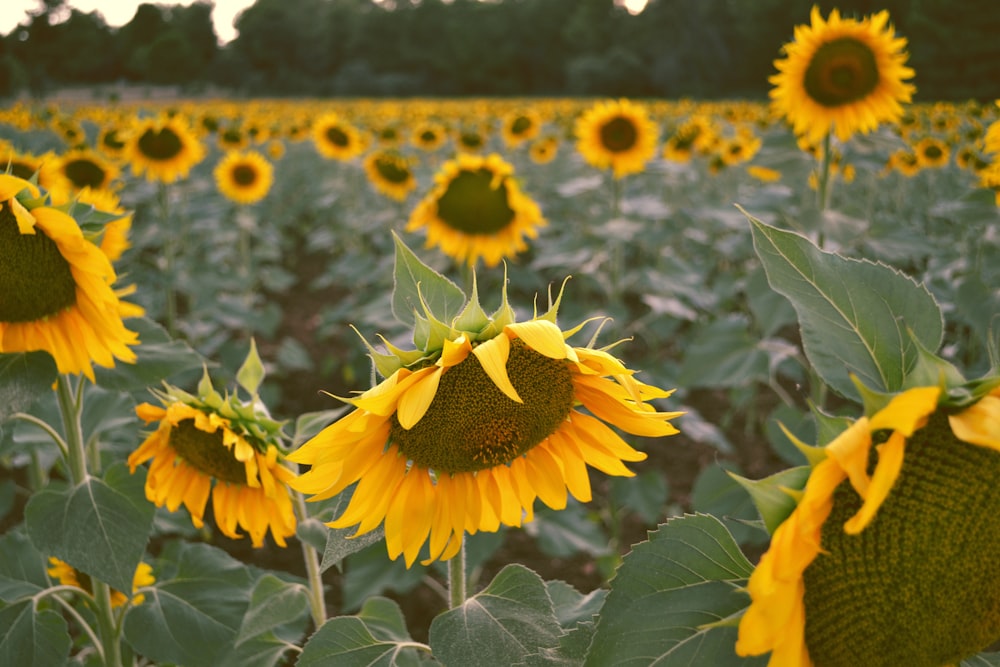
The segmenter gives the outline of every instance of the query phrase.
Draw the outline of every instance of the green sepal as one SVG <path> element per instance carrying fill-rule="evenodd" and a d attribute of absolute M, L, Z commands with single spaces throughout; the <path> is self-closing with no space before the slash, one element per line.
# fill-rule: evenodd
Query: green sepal
<path fill-rule="evenodd" d="M 453 330 L 464 332 L 468 334 L 478 333 L 490 324 L 490 318 L 482 308 L 478 296 L 478 292 L 477 277 L 473 268 L 471 293 L 464 308 L 460 314 L 453 319 L 451 326 Z"/>
<path fill-rule="evenodd" d="M 249 351 L 243 363 L 236 374 L 236 382 L 242 387 L 253 397 L 257 396 L 257 391 L 261 384 L 265 375 L 265 370 L 257 350 L 255 339 L 251 338 Z"/>
<path fill-rule="evenodd" d="M 516 313 L 510 305 L 508 300 L 506 264 L 504 264 L 504 278 L 501 291 L 501 303 L 497 310 L 490 316 L 488 325 L 484 327 L 476 338 L 477 342 L 491 339 L 499 335 L 508 324 L 512 324 L 516 322 Z"/>
<path fill-rule="evenodd" d="M 384 354 L 377 351 L 352 324 L 351 327 L 363 342 L 368 351 L 368 354 L 378 373 L 387 379 L 401 367 L 405 365 L 398 355 L 394 354 Z M 383 337 L 383 342 L 391 352 L 395 352 L 388 342 Z"/>
<path fill-rule="evenodd" d="M 803 490 L 812 470 L 812 466 L 800 466 L 784 470 L 759 480 L 751 480 L 729 471 L 725 471 L 749 493 L 769 533 L 772 534 L 796 508 L 798 500 L 793 492 Z"/>
<path fill-rule="evenodd" d="M 557 319 L 558 311 L 567 282 L 570 280 L 571 276 L 566 276 L 561 284 L 557 295 L 554 302 L 551 295 L 551 285 L 548 295 L 549 306 L 547 312 L 536 319 L 541 319 L 549 321 L 555 324 Z"/>
<path fill-rule="evenodd" d="M 861 398 L 864 415 L 870 417 L 885 407 L 890 401 L 896 392 L 884 392 L 872 389 L 866 385 L 854 374 L 850 374 L 850 379 L 856 388 Z"/>
<path fill-rule="evenodd" d="M 939 400 L 938 404 L 951 410 L 961 410 L 973 405 L 1000 386 L 1000 375 L 993 375 L 968 382 L 960 386 L 949 388 L 946 393 Z"/>
<path fill-rule="evenodd" d="M 915 365 L 907 373 L 903 382 L 903 390 L 917 387 L 940 386 L 945 394 L 952 387 L 964 385 L 966 381 L 959 370 L 951 363 L 943 359 L 927 348 L 913 332 L 908 329 L 908 333 L 918 352 Z"/>
<path fill-rule="evenodd" d="M 223 408 L 224 400 L 221 394 L 215 390 L 210 376 L 207 367 L 203 365 L 203 374 L 197 386 L 198 399 L 207 406 L 217 410 Z"/>
<path fill-rule="evenodd" d="M 803 442 L 797 437 L 782 423 L 778 422 L 779 427 L 785 435 L 792 443 L 803 455 L 811 467 L 815 467 L 819 463 L 827 457 L 823 447 L 813 446 L 807 444 Z"/>

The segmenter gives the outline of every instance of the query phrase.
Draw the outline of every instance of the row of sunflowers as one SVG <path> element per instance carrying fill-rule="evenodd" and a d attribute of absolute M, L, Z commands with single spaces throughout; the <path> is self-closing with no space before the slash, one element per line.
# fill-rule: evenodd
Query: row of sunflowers
<path fill-rule="evenodd" d="M 986 650 L 1000 638 L 997 537 L 1000 430 L 999 268 L 1000 106 L 977 102 L 911 104 L 914 73 L 886 11 L 858 19 L 814 11 L 776 62 L 771 103 L 643 100 L 181 100 L 165 104 L 16 103 L 0 112 L 5 173 L 0 176 L 0 451 L 5 532 L 0 541 L 0 662 L 10 664 L 539 664 L 1000 665 Z M 587 593 L 516 562 L 502 544 L 516 534 L 529 535 L 543 555 L 590 570 L 598 583 Z M 420 586 L 436 597 L 408 619 L 401 603 Z M 687 447 L 698 461 L 686 481 L 670 470 Z M 272 557 L 298 547 L 297 564 Z M 623 523 L 641 521 L 635 544 Z"/>

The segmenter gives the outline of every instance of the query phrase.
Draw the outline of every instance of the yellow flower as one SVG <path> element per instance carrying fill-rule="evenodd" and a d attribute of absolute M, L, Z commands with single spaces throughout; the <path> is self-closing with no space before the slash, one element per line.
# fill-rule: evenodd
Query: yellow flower
<path fill-rule="evenodd" d="M 366 156 L 363 163 L 364 168 L 370 182 L 376 190 L 397 201 L 403 202 L 418 184 L 411 168 L 409 160 L 393 150 L 376 150 Z"/>
<path fill-rule="evenodd" d="M 632 476 L 623 462 L 644 460 L 645 454 L 632 448 L 610 426 L 641 436 L 660 437 L 678 432 L 669 421 L 681 413 L 657 411 L 647 402 L 673 393 L 645 384 L 605 349 L 569 346 L 565 341 L 583 326 L 564 332 L 555 323 L 559 298 L 546 314 L 518 323 L 504 296 L 501 308 L 490 317 L 481 310 L 476 294 L 450 326 L 429 317 L 418 319 L 418 329 L 432 331 L 423 349 L 404 351 L 389 345 L 390 355 L 371 353 L 384 380 L 358 397 L 345 400 L 355 409 L 294 451 L 288 459 L 312 466 L 291 485 L 318 500 L 331 497 L 358 483 L 345 513 L 327 525 L 338 529 L 358 525 L 356 536 L 384 525 L 388 554 L 393 559 L 403 555 L 409 568 L 427 543 L 430 561 L 449 559 L 459 551 L 465 533 L 497 530 L 500 525 L 517 526 L 532 519 L 535 498 L 556 510 L 566 507 L 568 492 L 583 503 L 592 499 L 587 465 L 614 476 Z"/>
<path fill-rule="evenodd" d="M 366 144 L 365 138 L 359 130 L 335 113 L 326 113 L 316 119 L 313 125 L 312 134 L 314 144 L 318 152 L 325 158 L 346 161 L 358 156 L 365 150 Z"/>
<path fill-rule="evenodd" d="M 113 368 L 116 359 L 132 363 L 136 357 L 130 346 L 138 345 L 138 335 L 125 328 L 122 317 L 132 314 L 113 289 L 117 277 L 109 259 L 99 247 L 86 238 L 76 220 L 61 210 L 45 205 L 39 189 L 25 180 L 9 175 L 0 175 L 0 353 L 45 350 L 53 356 L 60 373 L 82 373 L 94 381 L 93 364 Z"/>
<path fill-rule="evenodd" d="M 747 585 L 752 602 L 740 622 L 736 652 L 743 657 L 771 652 L 770 666 L 853 665 L 879 666 L 955 664 L 987 647 L 1000 636 L 1000 569 L 995 550 L 1000 518 L 1000 498 L 995 481 L 1000 472 L 1000 388 L 959 409 L 938 404 L 945 397 L 939 387 L 918 387 L 900 393 L 870 417 L 861 417 L 821 451 L 824 456 L 814 467 L 795 510 L 774 532 L 769 549 L 761 558 Z"/>
<path fill-rule="evenodd" d="M 515 110 L 507 114 L 503 119 L 501 130 L 502 137 L 506 145 L 512 149 L 534 138 L 539 134 L 541 127 L 541 116 L 537 111 L 531 108 L 524 108 Z"/>
<path fill-rule="evenodd" d="M 770 168 L 758 165 L 749 165 L 746 169 L 748 174 L 754 178 L 762 182 L 767 183 L 775 182 L 781 179 L 782 175 L 780 171 Z"/>
<path fill-rule="evenodd" d="M 588 163 L 598 169 L 610 168 L 615 178 L 644 171 L 646 163 L 655 155 L 658 136 L 658 131 L 644 106 L 625 99 L 614 101 L 599 102 L 584 112 L 576 121 L 575 128 L 578 150 Z"/>
<path fill-rule="evenodd" d="M 805 135 L 809 141 L 817 142 L 833 131 L 842 142 L 857 132 L 869 133 L 883 122 L 896 123 L 903 114 L 902 103 L 909 103 L 915 88 L 903 81 L 913 77 L 914 71 L 906 66 L 906 39 L 895 37 L 894 29 L 888 25 L 888 11 L 882 11 L 862 20 L 842 19 L 838 10 L 833 10 L 825 22 L 815 5 L 811 13 L 811 25 L 796 26 L 794 41 L 782 47 L 786 57 L 773 62 L 779 73 L 768 79 L 774 86 L 770 92 L 774 111 L 790 121 L 796 134 Z"/>
<path fill-rule="evenodd" d="M 126 604 L 139 605 L 145 600 L 144 595 L 136 592 L 141 588 L 151 586 L 155 583 L 155 578 L 152 573 L 152 567 L 144 562 L 140 562 L 134 574 L 131 600 L 123 593 L 112 588 L 110 598 L 112 608 L 119 608 Z M 45 572 L 64 586 L 71 586 L 82 589 L 89 594 L 93 593 L 90 577 L 74 568 L 65 562 L 55 557 L 49 557 L 49 566 Z"/>
<path fill-rule="evenodd" d="M 268 194 L 273 183 L 273 166 L 265 157 L 255 150 L 246 151 L 230 151 L 221 159 L 215 168 L 213 174 L 219 190 L 223 195 L 235 203 L 247 205 L 258 202 Z"/>
<path fill-rule="evenodd" d="M 186 178 L 192 167 L 204 159 L 206 151 L 200 140 L 179 115 L 169 117 L 165 116 L 137 121 L 136 125 L 130 132 L 124 153 L 134 172 L 137 176 L 145 174 L 146 180 L 170 183 L 182 178 Z"/>
<path fill-rule="evenodd" d="M 532 142 L 529 148 L 529 158 L 536 164 L 546 164 L 554 160 L 558 152 L 559 143 L 557 138 L 553 136 L 547 136 L 538 139 Z"/>
<path fill-rule="evenodd" d="M 128 458 L 131 473 L 144 462 L 152 460 L 147 476 L 145 490 L 148 501 L 174 512 L 183 504 L 189 512 L 194 526 L 200 529 L 204 524 L 204 511 L 211 495 L 216 526 L 229 538 L 240 539 L 240 527 L 249 533 L 254 547 L 262 547 L 268 529 L 278 546 L 286 547 L 286 538 L 295 534 L 296 521 L 288 485 L 296 475 L 283 464 L 279 448 L 281 425 L 262 413 L 257 400 L 245 404 L 234 396 L 223 398 L 211 387 L 206 375 L 199 387 L 199 397 L 170 386 L 158 396 L 164 407 L 143 403 L 136 407 L 137 415 L 147 423 L 158 421 L 158 426 Z"/>
<path fill-rule="evenodd" d="M 927 136 L 917 142 L 913 147 L 913 153 L 916 155 L 919 168 L 933 168 L 944 167 L 949 163 L 950 155 L 950 150 L 946 142 L 936 137 L 931 136 Z"/>
<path fill-rule="evenodd" d="M 427 229 L 426 247 L 439 246 L 444 253 L 471 266 L 481 257 L 487 266 L 496 266 L 503 258 L 512 256 L 526 249 L 525 237 L 536 238 L 538 228 L 546 224 L 536 203 L 522 192 L 513 176 L 513 167 L 495 153 L 485 157 L 463 153 L 444 164 L 435 177 L 435 185 L 413 210 L 405 231 Z"/>
<path fill-rule="evenodd" d="M 97 190 L 111 188 L 115 180 L 120 176 L 120 170 L 113 164 L 94 151 L 88 148 L 81 148 L 72 150 L 64 154 L 56 161 L 55 170 L 65 184 L 73 191 L 78 191 L 86 187 Z"/>

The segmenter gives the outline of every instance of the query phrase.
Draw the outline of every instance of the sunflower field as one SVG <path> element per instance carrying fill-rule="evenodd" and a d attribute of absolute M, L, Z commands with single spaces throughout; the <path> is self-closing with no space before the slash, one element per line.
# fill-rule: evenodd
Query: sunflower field
<path fill-rule="evenodd" d="M 856 19 L 816 9 L 779 53 L 769 101 L 627 98 L 149 99 L 14 101 L 0 112 L 0 526 L 0 664 L 9 665 L 614 665 L 1000 665 L 1000 421 L 1000 102 L 912 102 L 914 72 L 886 11 Z"/>

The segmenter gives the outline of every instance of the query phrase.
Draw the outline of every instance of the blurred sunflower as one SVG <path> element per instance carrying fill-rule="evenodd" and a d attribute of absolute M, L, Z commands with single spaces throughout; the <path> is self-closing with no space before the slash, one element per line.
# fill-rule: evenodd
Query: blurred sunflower
<path fill-rule="evenodd" d="M 646 164 L 655 154 L 659 132 L 643 106 L 625 99 L 614 101 L 599 102 L 582 113 L 574 125 L 578 150 L 588 163 L 598 169 L 611 168 L 615 178 L 643 171 Z"/>
<path fill-rule="evenodd" d="M 477 153 L 481 151 L 485 148 L 488 130 L 478 125 L 466 124 L 457 129 L 455 135 L 455 141 L 457 150 L 461 153 Z"/>
<path fill-rule="evenodd" d="M 752 603 L 740 621 L 736 651 L 741 657 L 771 652 L 770 664 L 890 667 L 953 665 L 985 648 L 1000 638 L 1000 561 L 995 557 L 1000 544 L 1000 435 L 1000 378 L 993 378 L 950 393 L 937 386 L 912 388 L 896 395 L 848 427 L 825 448 L 815 450 L 813 468 L 795 509 L 774 531 L 770 545 L 747 583 Z"/>
<path fill-rule="evenodd" d="M 318 152 L 325 158 L 346 161 L 359 155 L 366 149 L 366 143 L 362 134 L 358 129 L 343 119 L 337 113 L 326 113 L 317 118 L 313 124 L 312 131 L 313 142 Z"/>
<path fill-rule="evenodd" d="M 95 145 L 99 151 L 112 160 L 118 160 L 124 158 L 125 153 L 127 132 L 125 124 L 108 124 L 101 128 Z"/>
<path fill-rule="evenodd" d="M 86 187 L 93 189 L 109 189 L 120 175 L 120 171 L 117 166 L 89 148 L 70 150 L 57 159 L 54 168 L 59 177 L 75 192 Z"/>
<path fill-rule="evenodd" d="M 216 139 L 216 143 L 221 150 L 228 152 L 242 150 L 248 147 L 250 143 L 250 137 L 244 132 L 242 127 L 238 124 L 233 123 L 228 125 L 217 134 Z"/>
<path fill-rule="evenodd" d="M 258 202 L 268 194 L 273 183 L 273 166 L 265 157 L 255 150 L 233 151 L 227 153 L 216 166 L 213 173 L 218 189 L 225 197 L 238 204 L 248 205 Z"/>
<path fill-rule="evenodd" d="M 409 160 L 393 150 L 380 149 L 370 153 L 364 158 L 363 165 L 369 181 L 377 191 L 397 201 L 403 202 L 418 185 Z"/>
<path fill-rule="evenodd" d="M 501 135 L 506 145 L 510 148 L 514 148 L 534 138 L 539 134 L 541 127 L 541 115 L 531 107 L 513 111 L 505 115 L 502 121 Z"/>
<path fill-rule="evenodd" d="M 934 136 L 926 136 L 913 145 L 913 153 L 916 155 L 919 168 L 937 168 L 947 166 L 950 159 L 950 150 L 946 142 Z"/>
<path fill-rule="evenodd" d="M 36 179 L 37 184 L 44 189 L 49 189 L 60 182 L 57 165 L 58 157 L 51 151 L 41 155 L 23 151 L 17 151 L 12 148 L 0 154 L 0 171 L 25 180 Z"/>
<path fill-rule="evenodd" d="M 99 236 L 100 240 L 99 245 L 102 252 L 113 262 L 117 261 L 130 246 L 130 242 L 128 238 L 133 220 L 133 215 L 120 205 L 120 198 L 114 191 L 106 189 L 92 189 L 88 187 L 74 193 L 54 191 L 52 195 L 53 204 L 61 206 L 75 201 L 92 206 L 96 210 L 116 218 L 104 224 Z M 87 235 L 93 242 L 97 236 Z"/>
<path fill-rule="evenodd" d="M 59 373 L 82 373 L 94 381 L 92 364 L 112 368 L 116 359 L 132 363 L 136 357 L 130 347 L 138 344 L 138 335 L 125 327 L 121 317 L 131 315 L 130 305 L 123 303 L 112 287 L 117 277 L 110 261 L 100 248 L 85 237 L 78 222 L 65 212 L 45 204 L 46 199 L 36 186 L 20 178 L 4 174 L 0 178 L 0 352 L 47 351 L 54 357 Z"/>
<path fill-rule="evenodd" d="M 767 167 L 760 165 L 748 165 L 746 168 L 747 173 L 758 181 L 765 183 L 770 183 L 779 181 L 782 176 L 781 172 L 772 168 Z"/>
<path fill-rule="evenodd" d="M 657 411 L 646 402 L 672 394 L 634 379 L 634 373 L 605 349 L 569 346 L 565 341 L 584 325 L 563 332 L 555 323 L 562 292 L 545 314 L 517 323 L 504 290 L 500 309 L 490 317 L 482 310 L 474 287 L 470 300 L 450 325 L 440 322 L 425 308 L 414 330 L 415 351 L 404 351 L 386 343 L 390 354 L 379 354 L 368 345 L 383 382 L 355 398 L 344 400 L 356 408 L 293 452 L 288 460 L 312 466 L 290 485 L 317 500 L 329 498 L 358 482 L 345 513 L 327 525 L 338 529 L 358 525 L 356 536 L 384 525 L 388 555 L 394 559 L 403 554 L 408 568 L 428 543 L 429 561 L 450 559 L 459 551 L 465 533 L 497 530 L 500 525 L 517 526 L 532 519 L 535 498 L 556 510 L 566 507 L 567 491 L 584 503 L 591 499 L 588 464 L 610 475 L 632 476 L 622 462 L 644 460 L 645 454 L 630 447 L 608 424 L 639 436 L 656 437 L 677 433 L 670 421 L 681 413 Z M 433 332 L 421 341 L 420 330 Z"/>
<path fill-rule="evenodd" d="M 426 247 L 439 246 L 443 252 L 458 261 L 473 266 L 480 257 L 489 267 L 496 266 L 504 257 L 510 257 L 526 249 L 525 237 L 536 238 L 538 228 L 546 224 L 536 203 L 522 192 L 513 176 L 513 167 L 495 153 L 485 157 L 461 153 L 453 160 L 446 161 L 436 175 L 433 189 L 415 206 L 405 231 L 427 230 Z"/>
<path fill-rule="evenodd" d="M 410 142 L 416 147 L 429 152 L 433 152 L 442 146 L 447 139 L 447 131 L 444 125 L 438 122 L 432 121 L 425 121 L 418 124 L 412 129 Z"/>
<path fill-rule="evenodd" d="M 136 126 L 130 134 L 125 151 L 125 156 L 137 176 L 145 174 L 146 180 L 170 183 L 187 176 L 192 167 L 202 161 L 206 153 L 205 147 L 179 115 L 170 116 L 162 116 L 138 121 Z"/>
<path fill-rule="evenodd" d="M 894 29 L 888 25 L 889 14 L 884 10 L 862 20 L 842 19 L 836 8 L 825 22 L 815 5 L 811 12 L 811 25 L 796 26 L 794 41 L 783 46 L 784 58 L 773 62 L 779 73 L 768 78 L 774 86 L 770 92 L 774 109 L 792 124 L 794 132 L 816 143 L 832 131 L 843 142 L 857 132 L 867 133 L 883 122 L 896 123 L 904 113 L 901 104 L 910 102 L 915 87 L 903 81 L 914 76 L 913 70 L 907 66 L 906 39 L 895 37 Z"/>
<path fill-rule="evenodd" d="M 558 152 L 559 142 L 555 136 L 545 136 L 532 142 L 529 148 L 529 158 L 536 164 L 546 164 L 554 160 Z"/>
<path fill-rule="evenodd" d="M 55 557 L 49 557 L 49 566 L 46 571 L 49 576 L 65 586 L 71 586 L 82 590 L 89 594 L 93 594 L 91 579 L 88 575 L 74 568 L 65 562 Z M 135 592 L 140 588 L 152 586 L 156 580 L 152 573 L 152 567 L 144 562 L 140 562 L 134 573 L 132 595 L 131 599 L 125 594 L 112 588 L 110 598 L 112 608 L 118 608 L 127 604 L 140 605 L 145 599 L 143 594 Z"/>
<path fill-rule="evenodd" d="M 235 394 L 223 397 L 213 388 L 206 371 L 195 396 L 165 383 L 165 391 L 153 391 L 164 407 L 143 403 L 136 407 L 136 414 L 147 423 L 158 421 L 158 426 L 128 458 L 128 464 L 133 474 L 139 465 L 152 459 L 144 488 L 149 501 L 172 512 L 183 504 L 189 512 L 194 526 L 201 529 L 207 501 L 211 495 L 216 526 L 231 539 L 240 539 L 239 527 L 248 532 L 254 547 L 262 547 L 268 529 L 278 546 L 286 547 L 286 538 L 295 534 L 296 521 L 288 485 L 296 475 L 283 464 L 280 449 L 282 424 L 271 419 L 258 398 L 243 403 Z"/>

